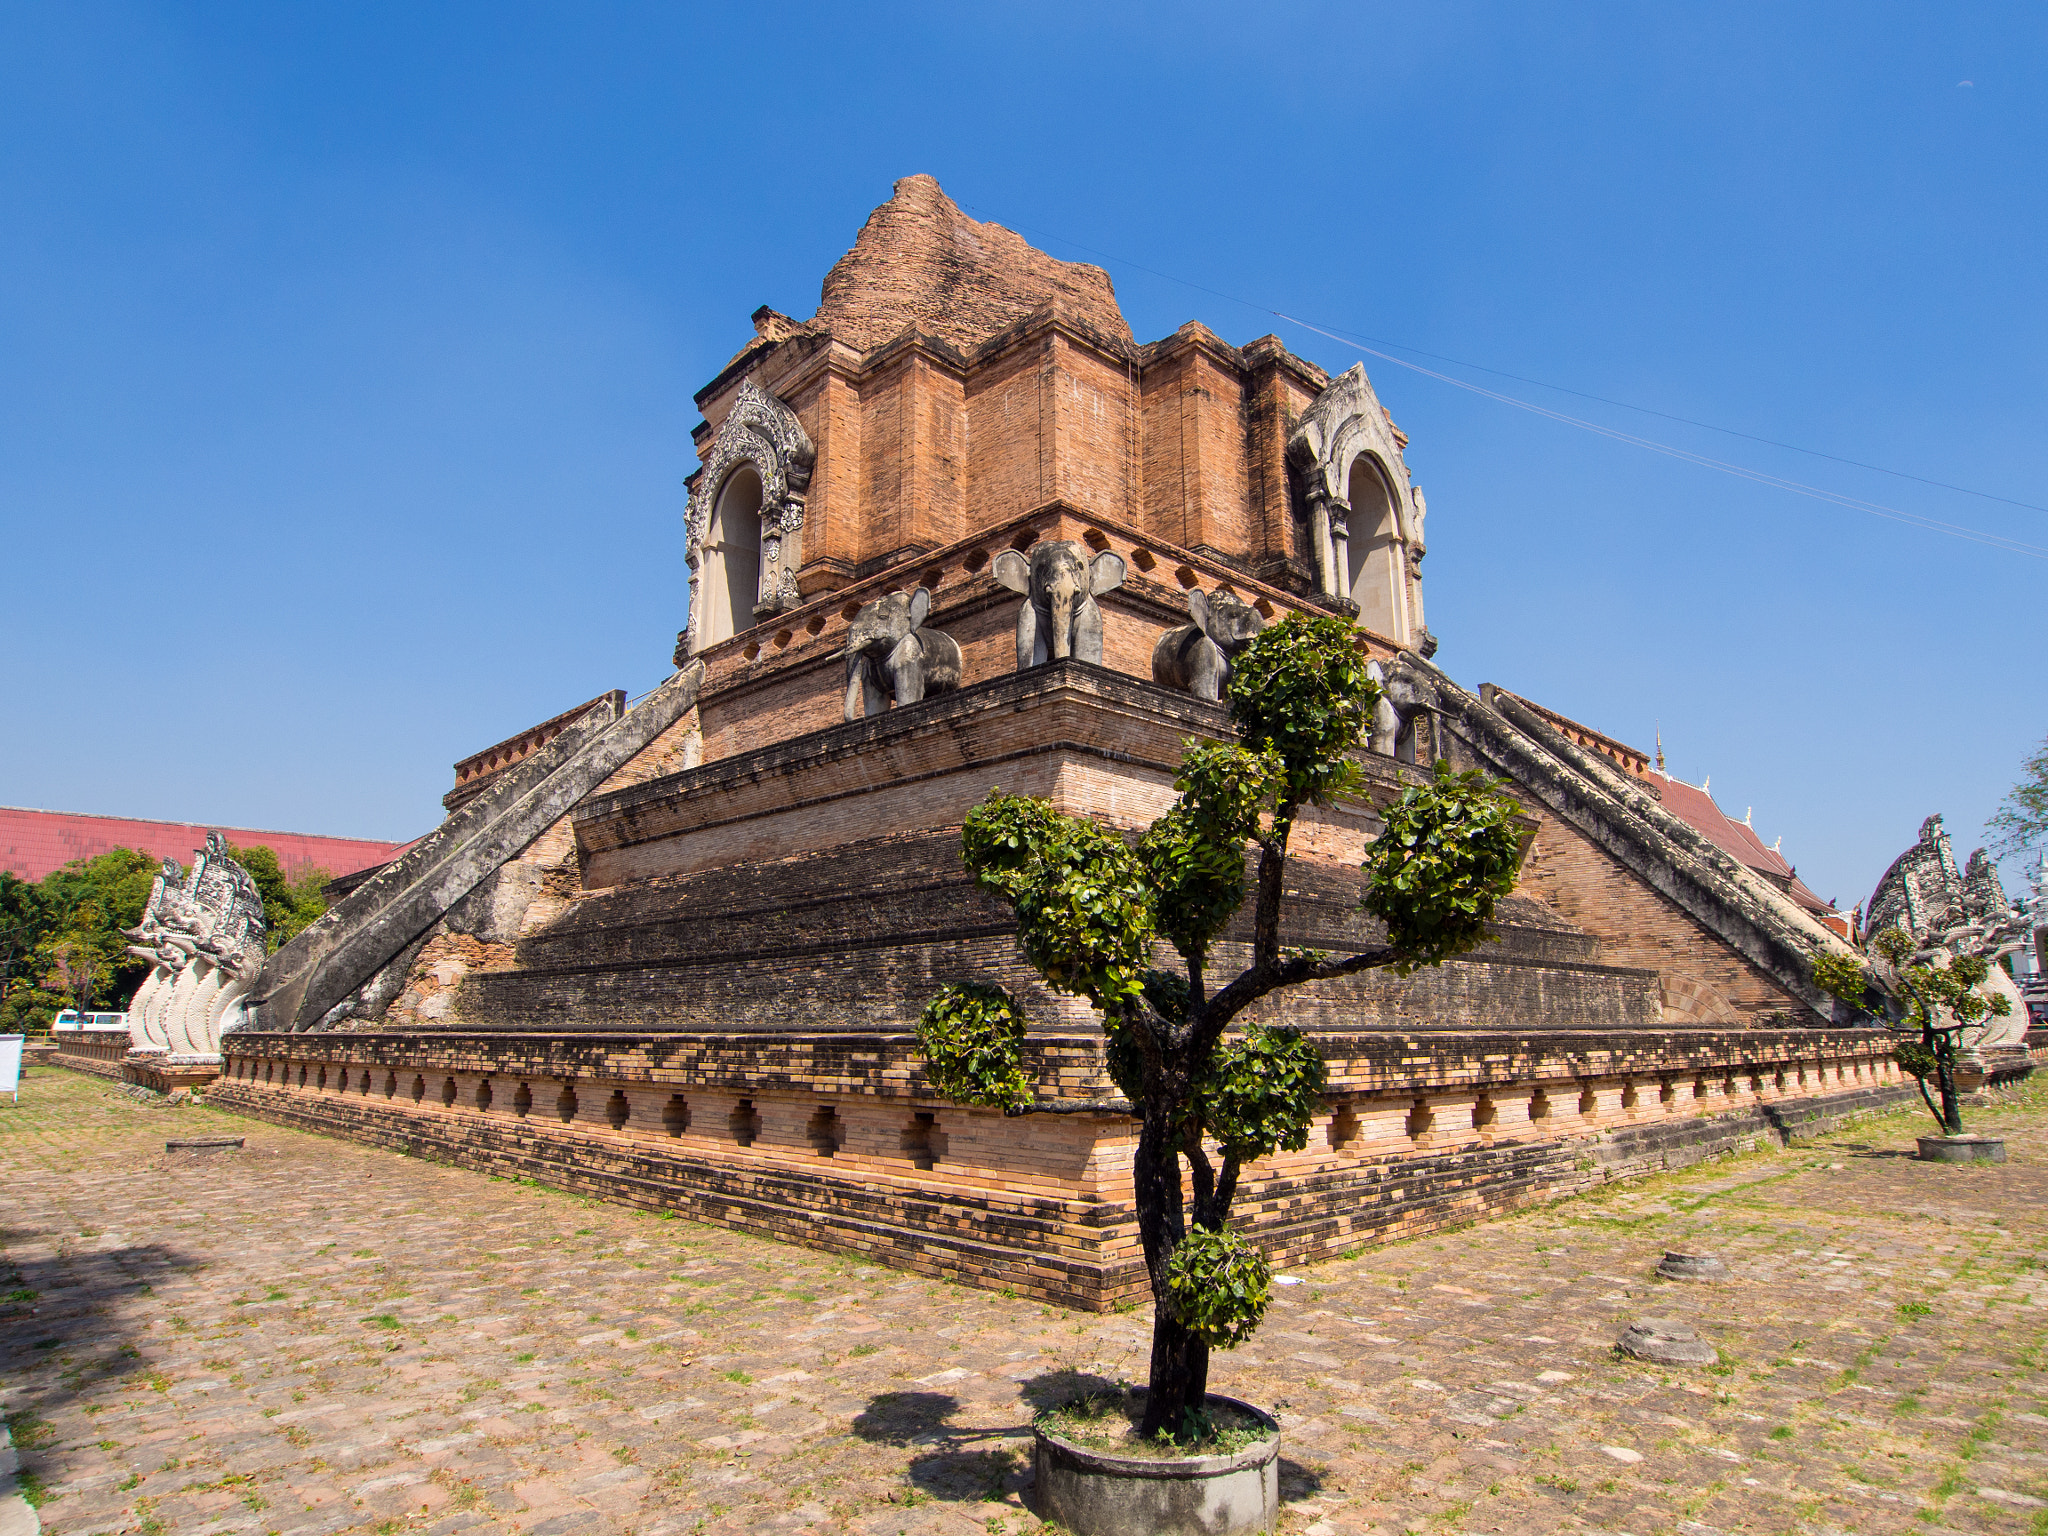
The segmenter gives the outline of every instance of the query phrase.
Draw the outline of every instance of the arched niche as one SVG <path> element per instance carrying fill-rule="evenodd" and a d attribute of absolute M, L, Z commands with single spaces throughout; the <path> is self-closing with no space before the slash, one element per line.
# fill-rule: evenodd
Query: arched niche
<path fill-rule="evenodd" d="M 1406 597 L 1397 500 L 1378 457 L 1368 453 L 1354 457 L 1347 480 L 1349 508 L 1345 592 L 1358 607 L 1358 624 L 1377 634 L 1400 639 L 1406 637 Z"/>
<path fill-rule="evenodd" d="M 796 574 L 801 565 L 805 497 L 815 460 L 815 448 L 794 411 L 751 379 L 743 381 L 709 444 L 689 502 L 687 556 L 691 572 L 688 623 L 678 648 L 678 659 L 743 632 L 770 615 L 800 603 Z"/>
<path fill-rule="evenodd" d="M 703 545 L 698 590 L 702 607 L 699 625 L 700 645 L 713 645 L 754 625 L 754 610 L 761 597 L 763 480 L 755 465 L 744 460 L 733 468 L 717 495 Z"/>
<path fill-rule="evenodd" d="M 1434 649 L 1423 623 L 1420 571 L 1425 506 L 1419 490 L 1411 486 L 1402 452 L 1405 443 L 1373 391 L 1362 365 L 1356 365 L 1330 383 L 1302 414 L 1288 440 L 1287 458 L 1301 488 L 1302 550 L 1312 564 L 1317 588 L 1335 607 L 1356 604 L 1359 624 L 1403 646 Z"/>

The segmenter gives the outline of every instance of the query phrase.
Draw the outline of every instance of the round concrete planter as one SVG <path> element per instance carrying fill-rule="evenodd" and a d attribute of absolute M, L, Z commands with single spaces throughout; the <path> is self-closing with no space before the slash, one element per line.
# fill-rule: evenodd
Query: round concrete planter
<path fill-rule="evenodd" d="M 2005 1144 L 2001 1138 L 1963 1135 L 1961 1136 L 1917 1137 L 1919 1160 L 1951 1163 L 1984 1162 L 2002 1163 L 2006 1161 Z"/>
<path fill-rule="evenodd" d="M 1278 1421 L 1238 1400 L 1211 1393 L 1208 1404 L 1229 1406 L 1253 1416 L 1270 1429 L 1270 1438 L 1236 1453 L 1178 1458 L 1133 1458 L 1096 1452 L 1041 1429 L 1035 1431 L 1036 1512 L 1079 1536 L 1234 1536 L 1270 1532 L 1278 1514 Z"/>

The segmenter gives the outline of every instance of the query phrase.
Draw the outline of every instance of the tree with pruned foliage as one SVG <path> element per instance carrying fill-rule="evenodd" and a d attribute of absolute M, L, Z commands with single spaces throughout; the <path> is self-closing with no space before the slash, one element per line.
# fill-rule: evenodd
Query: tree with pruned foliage
<path fill-rule="evenodd" d="M 1871 1017 L 1900 1038 L 1892 1054 L 1903 1070 L 1915 1078 L 1924 1101 L 1945 1136 L 1963 1133 L 1954 1066 L 1963 1030 L 1988 1018 L 2007 1016 L 2011 1000 L 2001 992 L 1979 990 L 1989 974 L 1990 962 L 1980 955 L 1956 955 L 1946 959 L 1917 950 L 1912 937 L 1896 926 L 1872 936 L 1868 947 L 1882 964 L 1869 968 L 1848 954 L 1824 954 L 1814 961 L 1814 982 L 1824 990 Z M 1930 1077 L 1935 1082 L 1939 1105 L 1929 1091 Z"/>
<path fill-rule="evenodd" d="M 1385 926 L 1385 942 L 1342 958 L 1281 945 L 1280 904 L 1290 836 L 1302 811 L 1361 791 L 1357 753 L 1378 699 L 1353 627 L 1340 619 L 1291 617 L 1256 636 L 1235 659 L 1227 691 L 1236 742 L 1188 745 L 1176 783 L 1177 801 L 1134 842 L 1090 820 L 1057 813 L 1047 802 L 994 792 L 965 820 L 964 862 L 979 883 L 1015 908 L 1023 956 L 1052 988 L 1087 999 L 1103 1016 L 1108 1071 L 1124 1101 L 1037 1104 L 1022 1053 L 1026 1024 L 1018 1002 L 999 986 L 949 985 L 924 1008 L 918 1035 L 930 1082 L 947 1099 L 1019 1113 L 1124 1108 L 1141 1122 L 1134 1167 L 1135 1206 L 1156 1311 L 1143 1434 L 1192 1440 L 1204 1411 L 1210 1349 L 1232 1347 L 1254 1332 L 1269 1303 L 1270 1268 L 1261 1251 L 1227 1222 L 1243 1168 L 1279 1149 L 1301 1151 L 1325 1085 L 1325 1063 L 1313 1042 L 1292 1028 L 1237 1021 L 1251 1005 L 1284 988 L 1386 967 L 1402 974 L 1470 950 L 1485 939 L 1496 901 L 1513 888 L 1523 856 L 1517 804 L 1476 771 L 1453 773 L 1445 763 L 1382 810 L 1385 828 L 1367 850 L 1365 910 Z M 1211 975 L 1212 950 L 1248 896 L 1254 901 L 1250 965 L 1219 985 Z M 1179 968 L 1154 965 L 1158 943 L 1178 954 Z"/>

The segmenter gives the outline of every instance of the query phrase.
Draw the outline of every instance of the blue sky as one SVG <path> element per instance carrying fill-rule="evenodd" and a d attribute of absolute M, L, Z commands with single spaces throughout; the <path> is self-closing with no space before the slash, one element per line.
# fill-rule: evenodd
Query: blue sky
<path fill-rule="evenodd" d="M 685 612 L 682 514 L 694 391 L 742 344 L 757 304 L 807 316 L 824 273 L 898 175 L 930 171 L 960 203 L 1066 258 L 1102 260 L 1141 340 L 1196 317 L 1239 343 L 1270 330 L 1335 371 L 1358 355 L 1268 312 L 2048 507 L 2047 12 L 2036 6 L 916 6 L 912 7 L 0 4 L 0 527 L 8 596 L 0 664 L 0 803 L 402 839 L 433 823 L 453 760 L 604 689 L 658 682 Z M 1443 664 L 1467 684 L 1494 681 L 1646 748 L 1661 727 L 1671 767 L 1777 838 L 1820 894 L 1854 903 L 1937 809 L 1965 851 L 2048 722 L 2040 596 L 2048 563 L 1796 496 L 1601 438 L 1366 358 L 1431 502 L 1426 594 Z M 1431 367 L 1692 452 L 2041 547 L 2048 514 L 1813 458 L 1454 366 Z"/>

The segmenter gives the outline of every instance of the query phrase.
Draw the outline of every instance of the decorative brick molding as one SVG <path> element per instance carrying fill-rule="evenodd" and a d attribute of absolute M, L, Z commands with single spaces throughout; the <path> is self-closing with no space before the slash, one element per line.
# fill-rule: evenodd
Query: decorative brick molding
<path fill-rule="evenodd" d="M 1131 1200 L 1132 1122 L 1113 1113 L 1007 1116 L 930 1099 L 908 1035 L 546 1036 L 445 1034 L 238 1034 L 208 1102 L 271 1120 L 789 1240 L 1098 1311 L 1141 1297 L 1146 1289 Z M 1700 1031 L 1319 1035 L 1331 1067 L 1331 1091 L 1303 1153 L 1278 1155 L 1247 1170 L 1240 1222 L 1282 1264 L 1462 1222 L 1637 1173 L 1675 1166 L 1897 1102 L 1910 1094 L 1877 1031 Z M 1047 1099 L 1109 1094 L 1097 1036 L 1035 1036 L 1030 1061 Z"/>
<path fill-rule="evenodd" d="M 443 799 L 444 810 L 451 812 L 480 795 L 496 775 L 526 759 L 562 733 L 570 725 L 595 708 L 607 705 L 614 720 L 625 713 L 626 697 L 624 690 L 612 689 L 454 764 L 455 786 Z"/>
<path fill-rule="evenodd" d="M 100 1031 L 61 1031 L 54 1034 L 56 1053 L 51 1059 L 57 1064 L 90 1074 L 115 1080 L 122 1080 L 122 1062 L 131 1042 L 126 1032 Z"/>

